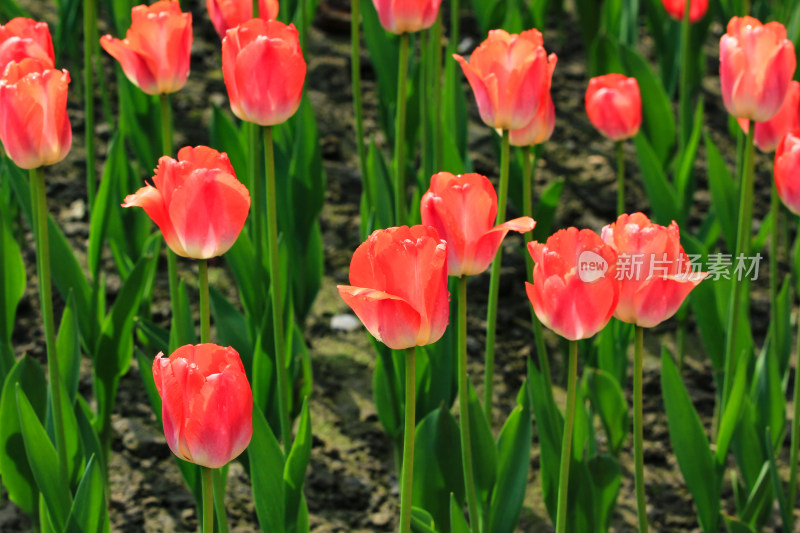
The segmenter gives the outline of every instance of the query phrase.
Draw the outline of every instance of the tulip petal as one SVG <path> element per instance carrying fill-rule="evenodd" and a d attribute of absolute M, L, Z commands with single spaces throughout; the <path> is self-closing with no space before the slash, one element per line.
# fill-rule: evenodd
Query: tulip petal
<path fill-rule="evenodd" d="M 368 331 L 378 340 L 382 342 L 392 349 L 404 349 L 416 346 L 417 336 L 421 321 L 419 312 L 414 309 L 410 304 L 401 298 L 381 291 L 366 288 L 341 285 L 337 287 L 340 295 L 364 324 Z"/>

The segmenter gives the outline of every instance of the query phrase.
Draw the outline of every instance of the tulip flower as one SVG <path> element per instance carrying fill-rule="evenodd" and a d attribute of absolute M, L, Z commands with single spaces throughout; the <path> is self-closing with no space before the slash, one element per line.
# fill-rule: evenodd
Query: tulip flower
<path fill-rule="evenodd" d="M 652 223 L 644 213 L 621 214 L 615 223 L 605 226 L 601 233 L 603 241 L 614 248 L 618 254 L 617 267 L 617 276 L 620 280 L 620 297 L 614 316 L 620 320 L 644 327 L 653 327 L 673 316 L 691 291 L 706 277 L 707 273 L 693 272 L 690 260 L 681 246 L 679 227 L 674 221 L 667 227 Z"/>
<path fill-rule="evenodd" d="M 754 136 L 755 145 L 763 152 L 768 153 L 774 151 L 786 133 L 800 128 L 800 82 L 791 81 L 789 89 L 779 110 L 772 118 L 765 122 L 756 122 Z M 745 133 L 749 131 L 749 119 L 738 119 L 738 123 Z"/>
<path fill-rule="evenodd" d="M 532 284 L 526 282 L 526 290 L 538 318 L 544 325 L 569 340 L 578 340 L 591 337 L 605 327 L 613 314 L 619 298 L 619 282 L 616 278 L 617 253 L 595 233 L 589 229 L 579 230 L 573 227 L 555 232 L 544 244 L 534 241 L 528 244 L 528 250 L 535 264 Z"/>
<path fill-rule="evenodd" d="M 510 230 L 524 233 L 532 230 L 536 224 L 531 217 L 522 217 L 494 226 L 497 212 L 497 195 L 490 181 L 480 174 L 472 173 L 457 176 L 447 172 L 440 172 L 432 177 L 430 188 L 421 199 L 421 215 L 423 224 L 434 227 L 438 233 L 447 243 L 448 257 L 448 272 L 450 276 L 474 275 L 484 272 L 493 260 L 502 241 Z"/>
<path fill-rule="evenodd" d="M 557 62 L 557 56 L 553 54 L 547 55 L 543 45 L 542 34 L 533 28 L 520 34 L 509 34 L 503 30 L 491 30 L 487 39 L 472 53 L 469 62 L 457 53 L 452 56 L 458 61 L 474 92 L 481 118 L 490 127 L 503 130 L 523 128 L 530 123 L 536 113 L 542 99 L 542 92 L 549 91 L 553 72 Z"/>
<path fill-rule="evenodd" d="M 541 102 L 534 116 L 527 125 L 519 129 L 514 129 L 510 131 L 510 136 L 509 141 L 512 146 L 534 146 L 545 142 L 550 139 L 553 133 L 555 124 L 555 107 L 549 90 L 543 93 Z"/>
<path fill-rule="evenodd" d="M 252 434 L 252 417 L 253 401 L 251 388 L 238 353 L 231 347 L 224 348 L 214 343 L 181 346 L 167 358 L 160 352 L 153 362 L 153 378 L 162 402 L 162 414 L 165 437 L 172 452 L 181 459 L 210 468 L 220 468 L 240 455 L 249 445 Z"/>
<path fill-rule="evenodd" d="M 55 164 L 65 158 L 71 147 L 72 139 L 71 125 L 66 111 L 68 86 L 70 81 L 68 70 L 57 70 L 49 68 L 49 61 L 29 58 L 8 64 L 0 81 L 0 139 L 8 155 L 20 168 L 29 169 Z"/>
<path fill-rule="evenodd" d="M 800 130 L 793 130 L 784 136 L 777 148 L 774 163 L 774 178 L 777 191 L 781 199 L 788 209 L 794 213 L 800 215 Z"/>
<path fill-rule="evenodd" d="M 225 37 L 227 30 L 235 27 L 253 18 L 253 4 L 252 0 L 206 0 L 206 4 L 209 16 L 221 40 Z M 259 0 L 259 18 L 266 20 L 276 20 L 279 10 L 279 4 L 278 0 Z"/>
<path fill-rule="evenodd" d="M 679 21 L 683 20 L 685 13 L 686 0 L 662 0 L 662 4 L 667 13 L 673 18 Z M 708 0 L 691 0 L 689 12 L 689 22 L 694 23 L 703 18 L 708 9 Z"/>
<path fill-rule="evenodd" d="M 787 37 L 786 28 L 778 22 L 771 22 L 763 25 L 756 18 L 748 17 L 734 17 L 729 21 L 726 34 L 721 37 L 720 46 L 720 82 L 724 104 L 729 113 L 738 118 L 744 118 L 764 122 L 772 118 L 779 110 L 788 90 L 796 68 L 796 58 L 793 44 Z"/>
<path fill-rule="evenodd" d="M 234 244 L 242 229 L 250 208 L 250 198 L 248 190 L 236 177 L 227 155 L 205 146 L 185 147 L 179 151 L 177 160 L 167 156 L 161 157 L 153 179 L 154 186 L 148 184 L 126 198 L 123 207 L 141 206 L 161 230 L 170 249 L 177 255 L 199 259 L 206 259 L 224 254 Z"/>
<path fill-rule="evenodd" d="M 637 80 L 620 74 L 605 74 L 591 79 L 585 95 L 586 110 L 591 123 L 605 136 L 614 141 L 619 141 L 633 137 L 638 133 L 642 120 L 642 108 L 640 91 Z"/>
<path fill-rule="evenodd" d="M 185 85 L 190 69 L 190 53 L 193 40 L 191 13 L 182 13 L 178 0 L 162 0 L 150 5 L 138 5 L 132 9 L 132 23 L 124 39 L 120 40 L 108 35 L 102 37 L 99 42 L 105 50 L 118 61 L 127 78 L 144 92 L 151 95 L 172 93 L 178 91 Z"/>
<path fill-rule="evenodd" d="M 233 113 L 242 120 L 265 126 L 283 123 L 296 112 L 300 104 L 306 72 L 306 64 L 301 50 L 297 31 L 293 24 L 287 25 L 277 21 L 266 21 L 259 19 L 253 19 L 228 31 L 222 45 L 222 70 Z"/>
<path fill-rule="evenodd" d="M 54 68 L 54 53 L 51 35 L 47 23 L 34 21 L 28 18 L 18 17 L 10 20 L 4 25 L 0 25 L 0 76 L 10 62 L 20 62 L 26 58 L 33 58 L 41 60 L 46 64 L 47 68 Z"/>
<path fill-rule="evenodd" d="M 386 31 L 396 34 L 411 33 L 427 29 L 433 25 L 438 15 L 441 0 L 373 0 L 373 4 L 377 12 L 381 24 Z"/>
<path fill-rule="evenodd" d="M 361 320 L 372 335 L 392 349 L 402 349 L 430 344 L 441 338 L 448 324 L 449 308 L 449 292 L 447 286 L 447 246 L 433 227 L 419 225 L 410 227 L 404 226 L 375 231 L 356 250 L 351 261 L 349 273 L 350 286 L 338 285 L 339 294 Z"/>

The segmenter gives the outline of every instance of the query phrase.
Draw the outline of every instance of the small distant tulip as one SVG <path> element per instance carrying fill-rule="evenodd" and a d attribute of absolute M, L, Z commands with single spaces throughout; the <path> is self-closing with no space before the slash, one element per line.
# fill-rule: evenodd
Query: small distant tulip
<path fill-rule="evenodd" d="M 673 18 L 679 21 L 682 21 L 684 17 L 686 0 L 662 0 L 662 3 L 667 13 Z M 689 22 L 694 23 L 703 18 L 708 9 L 708 0 L 691 0 L 689 14 Z"/>
<path fill-rule="evenodd" d="M 162 402 L 163 427 L 167 443 L 174 454 L 181 459 L 209 468 L 220 468 L 239 456 L 249 445 L 252 435 L 252 415 L 253 401 L 251 388 L 238 353 L 231 347 L 224 348 L 215 344 L 182 345 L 166 359 L 160 352 L 153 362 L 153 378 Z"/>
<path fill-rule="evenodd" d="M 522 128 L 510 131 L 509 141 L 512 146 L 534 146 L 545 142 L 550 139 L 553 133 L 556 119 L 555 110 L 550 91 L 546 91 L 543 95 L 542 101 L 535 115 L 528 125 Z"/>
<path fill-rule="evenodd" d="M 503 130 L 513 130 L 523 128 L 531 122 L 540 106 L 543 92 L 549 92 L 553 73 L 558 57 L 554 54 L 547 55 L 543 45 L 542 34 L 533 28 L 520 34 L 509 34 L 503 30 L 491 30 L 486 40 L 472 53 L 469 62 L 460 55 L 454 54 L 473 90 L 482 120 L 490 127 Z"/>
<path fill-rule="evenodd" d="M 126 197 L 122 207 L 141 206 L 161 230 L 170 249 L 178 255 L 198 259 L 206 259 L 224 254 L 234 244 L 242 229 L 250 209 L 250 198 L 248 190 L 236 177 L 227 155 L 205 146 L 185 147 L 178 152 L 178 161 L 168 156 L 161 157 L 153 179 L 154 186 L 146 185 L 133 194 Z"/>
<path fill-rule="evenodd" d="M 620 297 L 614 316 L 620 320 L 644 327 L 653 327 L 673 316 L 688 295 L 708 274 L 700 272 L 694 272 L 690 261 L 680 243 L 680 230 L 674 221 L 667 227 L 652 223 L 643 213 L 621 214 L 615 223 L 605 226 L 602 231 L 602 239 L 618 252 L 617 275 L 621 284 Z"/>
<path fill-rule="evenodd" d="M 54 164 L 65 158 L 72 145 L 72 132 L 67 110 L 67 96 L 70 77 L 68 71 L 51 69 L 47 61 L 31 58 L 9 64 L 0 80 L 0 139 L 8 155 L 19 168 L 28 169 Z"/>
<path fill-rule="evenodd" d="M 283 123 L 295 113 L 300 105 L 306 72 L 306 64 L 301 50 L 297 31 L 293 24 L 287 25 L 277 21 L 266 21 L 259 19 L 253 19 L 228 31 L 222 46 L 222 70 L 233 112 L 238 118 L 264 126 Z"/>
<path fill-rule="evenodd" d="M 791 81 L 790 86 L 782 105 L 778 112 L 768 122 L 755 122 L 754 141 L 756 146 L 763 152 L 768 153 L 774 151 L 786 133 L 800 128 L 800 82 Z M 746 134 L 749 128 L 749 119 L 738 119 L 738 123 Z"/>
<path fill-rule="evenodd" d="M 721 37 L 720 46 L 720 82 L 724 104 L 729 113 L 735 117 L 755 120 L 761 122 L 769 120 L 778 112 L 789 89 L 789 83 L 793 77 L 797 65 L 793 43 L 787 39 L 786 27 L 776 21 L 763 25 L 756 19 L 748 16 L 743 18 L 735 17 L 729 21 L 726 34 Z"/>
<path fill-rule="evenodd" d="M 457 176 L 447 172 L 440 172 L 432 177 L 430 188 L 421 199 L 421 216 L 423 224 L 436 228 L 438 235 L 447 242 L 449 276 L 474 275 L 484 272 L 492 262 L 502 241 L 508 232 L 513 230 L 522 233 L 531 231 L 536 224 L 531 217 L 522 217 L 494 226 L 497 213 L 497 195 L 490 181 L 480 174 L 472 173 Z"/>
<path fill-rule="evenodd" d="M 577 340 L 589 338 L 604 328 L 613 315 L 619 296 L 619 282 L 616 278 L 616 252 L 591 230 L 571 227 L 554 233 L 544 244 L 535 241 L 528 244 L 528 250 L 535 264 L 533 272 L 533 284 L 526 283 L 527 294 L 540 321 L 546 326 L 568 340 Z"/>
<path fill-rule="evenodd" d="M 786 134 L 778 146 L 775 156 L 774 167 L 774 178 L 777 191 L 781 199 L 789 210 L 796 214 L 800 215 L 800 130 L 795 130 Z"/>
<path fill-rule="evenodd" d="M 26 58 L 32 58 L 42 60 L 48 68 L 54 68 L 54 52 L 51 35 L 48 26 L 45 22 L 38 22 L 28 18 L 18 17 L 10 20 L 4 25 L 0 25 L 0 76 L 10 62 L 20 62 Z"/>
<path fill-rule="evenodd" d="M 162 0 L 150 5 L 138 5 L 132 9 L 132 23 L 123 40 L 106 35 L 100 39 L 101 46 L 118 61 L 127 78 L 144 92 L 152 95 L 176 92 L 184 86 L 189 75 L 191 46 L 193 41 L 191 13 L 182 13 L 178 0 Z"/>
<path fill-rule="evenodd" d="M 614 141 L 619 141 L 633 137 L 638 133 L 642 120 L 642 108 L 640 91 L 637 79 L 619 74 L 608 74 L 591 79 L 585 95 L 586 110 L 591 123 L 605 136 Z"/>
<path fill-rule="evenodd" d="M 253 18 L 253 4 L 252 0 L 206 0 L 206 4 L 209 16 L 221 40 L 225 37 L 227 30 L 235 27 Z M 279 10 L 279 4 L 278 0 L 259 0 L 259 18 L 266 20 L 276 20 Z"/>
<path fill-rule="evenodd" d="M 447 245 L 432 227 L 419 225 L 410 227 L 404 226 L 375 231 L 356 250 L 351 261 L 349 273 L 350 286 L 338 285 L 339 294 L 352 309 L 372 335 L 392 349 L 403 349 L 430 344 L 441 338 L 448 324 L 449 310 L 449 293 L 447 285 Z"/>
<path fill-rule="evenodd" d="M 416 32 L 430 28 L 437 18 L 441 0 L 372 0 L 381 24 L 386 31 L 397 34 Z"/>

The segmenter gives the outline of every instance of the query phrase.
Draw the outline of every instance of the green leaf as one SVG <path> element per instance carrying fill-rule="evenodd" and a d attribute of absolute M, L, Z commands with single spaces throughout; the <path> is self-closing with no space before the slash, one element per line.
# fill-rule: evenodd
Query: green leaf
<path fill-rule="evenodd" d="M 778 363 L 769 347 L 772 343 L 771 338 L 756 362 L 755 373 L 751 378 L 752 387 L 751 400 L 755 408 L 754 412 L 756 416 L 755 421 L 757 430 L 763 435 L 769 427 L 774 440 L 771 442 L 765 442 L 768 458 L 773 455 L 772 450 L 779 450 L 784 435 L 786 422 L 786 403 L 780 377 L 778 373 Z"/>
<path fill-rule="evenodd" d="M 108 156 L 104 166 L 103 171 L 94 206 L 90 214 L 90 225 L 88 255 L 89 270 L 94 280 L 98 277 L 103 248 L 109 223 L 108 218 L 113 204 L 119 204 L 118 199 L 111 199 L 110 195 L 117 190 L 114 184 L 127 183 L 129 171 L 128 157 L 125 152 L 124 141 L 118 129 L 114 134 L 109 146 Z"/>
<path fill-rule="evenodd" d="M 281 533 L 285 532 L 284 515 L 284 508 L 285 496 L 283 475 L 284 469 L 284 458 L 279 444 L 260 409 L 254 405 L 253 414 L 253 434 L 248 453 L 253 496 L 258 520 L 263 531 Z"/>
<path fill-rule="evenodd" d="M 614 455 L 618 455 L 627 438 L 630 427 L 630 421 L 628 411 L 628 406 L 621 388 L 614 378 L 601 370 L 587 369 L 583 377 L 584 386 L 594 409 L 599 416 L 607 436 L 609 448 Z"/>
<path fill-rule="evenodd" d="M 227 345 L 235 347 L 241 353 L 253 353 L 253 344 L 249 334 L 247 319 L 217 290 L 211 286 L 210 291 L 210 296 L 211 312 L 214 318 L 214 322 L 217 335 L 217 342 L 221 345 Z"/>
<path fill-rule="evenodd" d="M 742 410 L 742 406 L 746 390 L 746 383 L 748 376 L 749 357 L 743 356 L 738 358 L 735 371 L 733 386 L 727 403 L 724 410 L 719 427 L 717 438 L 716 453 L 716 463 L 722 469 L 726 464 L 729 445 L 739 421 Z"/>
<path fill-rule="evenodd" d="M 469 383 L 469 406 L 470 434 L 472 449 L 474 478 L 480 504 L 488 503 L 497 478 L 497 451 L 489 423 L 485 416 L 483 408 L 471 383 Z"/>
<path fill-rule="evenodd" d="M 77 394 L 80 371 L 81 358 L 79 325 L 75 311 L 75 301 L 71 292 L 62 316 L 57 336 L 56 349 L 59 360 L 59 370 L 62 381 L 66 388 L 70 404 L 74 401 Z"/>
<path fill-rule="evenodd" d="M 455 495 L 451 493 L 450 498 L 450 517 L 451 533 L 472 533 L 467 522 L 461 507 L 456 500 Z"/>
<path fill-rule="evenodd" d="M 708 167 L 707 175 L 712 201 L 712 207 L 720 223 L 726 245 L 728 250 L 735 250 L 736 246 L 738 207 L 736 197 L 736 186 L 728 167 L 719 151 L 706 131 L 705 136 L 706 156 Z"/>
<path fill-rule="evenodd" d="M 528 370 L 529 396 L 532 404 L 539 438 L 540 454 L 540 476 L 544 502 L 552 522 L 555 523 L 557 508 L 557 495 L 560 471 L 561 442 L 564 424 L 562 416 L 555 403 L 551 394 L 547 391 L 547 387 L 543 377 L 529 359 Z"/>
<path fill-rule="evenodd" d="M 307 399 L 304 398 L 296 437 L 286 460 L 283 477 L 286 484 L 286 517 L 287 529 L 293 531 L 298 514 L 307 467 L 310 459 L 312 440 L 311 423 Z"/>
<path fill-rule="evenodd" d="M 622 483 L 622 474 L 619 462 L 615 457 L 605 454 L 593 456 L 588 462 L 588 471 L 591 477 L 595 500 L 595 512 L 599 513 L 596 519 L 596 525 L 600 531 L 608 531 Z"/>
<path fill-rule="evenodd" d="M 533 210 L 533 217 L 536 221 L 536 226 L 533 231 L 534 240 L 544 242 L 552 232 L 556 209 L 561 203 L 561 197 L 565 183 L 564 179 L 559 178 L 550 182 L 541 193 L 539 200 Z"/>
<path fill-rule="evenodd" d="M 664 173 L 664 166 L 644 135 L 640 134 L 633 138 L 641 171 L 643 184 L 651 204 L 654 221 L 665 225 L 680 218 L 679 206 L 677 194 Z"/>
<path fill-rule="evenodd" d="M 686 147 L 680 155 L 677 172 L 675 176 L 675 187 L 678 198 L 681 204 L 681 224 L 684 224 L 688 219 L 689 212 L 693 204 L 693 198 L 695 187 L 695 181 L 693 178 L 693 168 L 697 154 L 701 135 L 703 132 L 703 100 L 701 98 L 697 105 L 694 116 L 693 126 L 689 140 Z"/>
<path fill-rule="evenodd" d="M 411 513 L 411 531 L 414 533 L 438 533 L 435 525 L 435 521 L 428 512 L 421 508 L 412 506 Z"/>
<path fill-rule="evenodd" d="M 244 182 L 250 174 L 246 143 L 243 135 L 231 117 L 217 106 L 212 104 L 212 114 L 210 124 L 210 135 L 212 146 L 227 154 L 234 169 L 240 179 Z"/>
<path fill-rule="evenodd" d="M 702 424 L 669 353 L 665 349 L 662 353 L 662 367 L 661 384 L 671 443 L 679 466 L 697 508 L 699 522 L 705 533 L 717 532 L 719 528 L 720 504 L 720 490 L 721 484 L 709 447 L 709 443 Z"/>
<path fill-rule="evenodd" d="M 66 533 L 102 533 L 109 530 L 109 520 L 105 500 L 104 476 L 95 456 L 92 456 L 87 465 L 86 470 L 77 489 L 68 520 Z"/>
<path fill-rule="evenodd" d="M 793 515 L 792 506 L 788 505 L 785 496 L 780 476 L 778 472 L 774 455 L 770 452 L 768 460 L 773 487 L 773 491 L 777 496 L 781 518 L 782 520 L 784 531 L 789 531 L 793 525 Z M 771 432 L 771 428 L 767 427 L 765 433 L 765 440 L 772 443 L 773 439 Z"/>
<path fill-rule="evenodd" d="M 26 285 L 26 277 L 25 268 L 19 246 L 13 236 L 6 212 L 0 212 L 0 368 L 0 380 L 4 380 L 14 363 L 14 355 L 10 344 L 13 331 L 16 312 L 17 307 L 24 293 Z"/>

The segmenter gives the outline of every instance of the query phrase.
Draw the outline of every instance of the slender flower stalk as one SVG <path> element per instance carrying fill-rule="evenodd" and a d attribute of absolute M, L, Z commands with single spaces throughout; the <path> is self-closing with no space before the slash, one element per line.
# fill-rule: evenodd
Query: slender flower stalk
<path fill-rule="evenodd" d="M 213 494 L 214 506 L 217 516 L 218 533 L 228 533 L 229 529 L 227 521 L 227 514 L 225 508 L 225 489 L 226 489 L 223 477 L 223 472 L 227 475 L 228 467 L 227 466 L 212 470 L 213 476 Z"/>
<path fill-rule="evenodd" d="M 202 511 L 202 533 L 213 533 L 214 529 L 213 522 L 214 505 L 213 496 L 213 482 L 212 469 L 207 467 L 201 467 L 202 485 L 202 498 L 203 502 Z"/>
<path fill-rule="evenodd" d="M 494 366 L 496 325 L 500 273 L 502 265 L 502 251 L 500 248 L 492 264 L 488 304 L 484 378 L 484 408 L 487 419 L 491 425 L 492 418 Z M 496 224 L 500 224 L 506 219 L 506 208 L 508 192 L 510 146 L 509 141 L 509 130 L 502 130 L 500 178 Z"/>
<path fill-rule="evenodd" d="M 634 369 L 633 380 L 633 400 L 634 404 L 633 421 L 635 476 L 635 485 L 639 532 L 644 533 L 648 532 L 644 478 L 643 455 L 643 347 L 644 327 L 636 325 L 635 331 Z"/>
<path fill-rule="evenodd" d="M 617 214 L 625 213 L 625 164 L 623 146 L 622 141 L 618 141 L 614 144 L 616 145 L 617 165 L 617 185 L 618 183 L 617 192 Z"/>
<path fill-rule="evenodd" d="M 279 415 L 282 441 L 285 454 L 291 447 L 292 439 L 289 415 L 289 395 L 287 371 L 285 362 L 286 354 L 284 339 L 283 310 L 281 299 L 282 287 L 278 243 L 277 210 L 277 200 L 275 180 L 274 150 L 272 126 L 265 126 L 263 130 L 267 189 L 267 227 L 268 247 L 270 266 L 270 276 L 272 312 L 278 398 L 279 402 Z"/>
<path fill-rule="evenodd" d="M 405 172 L 405 133 L 406 111 L 406 94 L 409 48 L 409 33 L 403 33 L 400 37 L 400 52 L 398 66 L 398 83 L 396 100 L 397 112 L 395 124 L 395 152 L 394 157 L 395 183 L 395 221 L 398 226 L 406 223 Z"/>
<path fill-rule="evenodd" d="M 208 261 L 202 258 L 199 262 L 199 286 L 200 300 L 201 334 L 201 343 L 205 344 L 210 342 L 210 315 L 209 290 L 208 267 Z"/>
<path fill-rule="evenodd" d="M 85 120 L 86 163 L 88 204 L 91 212 L 94 204 L 96 184 L 95 161 L 94 116 L 94 55 L 95 47 L 98 41 L 97 32 L 97 10 L 95 0 L 84 0 L 83 5 L 84 35 L 84 90 Z"/>
<path fill-rule="evenodd" d="M 361 52 L 360 35 L 360 1 L 352 1 L 351 6 L 351 81 L 353 97 L 356 138 L 360 172 L 368 207 L 372 208 L 373 194 L 370 187 L 371 182 L 368 178 L 366 160 L 367 156 L 364 135 L 362 93 L 360 63 Z"/>
<path fill-rule="evenodd" d="M 61 381 L 57 351 L 52 296 L 52 285 L 49 240 L 49 234 L 44 173 L 44 166 L 30 170 L 31 186 L 31 198 L 33 209 L 33 227 L 36 249 L 37 274 L 39 283 L 40 302 L 44 326 L 51 397 L 51 405 L 55 430 L 56 446 L 58 454 L 58 480 L 65 487 L 69 486 L 66 438 L 61 401 Z"/>
<path fill-rule="evenodd" d="M 681 36 L 682 58 L 680 67 L 679 118 L 680 123 L 679 128 L 679 144 L 682 149 L 685 147 L 691 134 L 692 120 L 692 110 L 690 94 L 689 75 L 691 52 L 690 48 L 691 44 L 691 31 L 690 13 L 692 0 L 686 0 L 684 12 L 681 23 Z"/>
<path fill-rule="evenodd" d="M 466 322 L 467 298 L 467 276 L 460 276 L 458 280 L 458 313 L 458 387 L 460 414 L 460 428 L 462 460 L 470 524 L 474 531 L 479 532 L 480 528 L 477 501 L 474 478 L 469 412 L 469 378 L 467 370 L 467 350 L 466 346 L 467 328 Z"/>
<path fill-rule="evenodd" d="M 172 250 L 167 249 L 169 287 L 172 313 L 171 323 L 170 346 L 171 350 L 177 347 L 180 343 L 177 337 L 178 333 L 178 327 L 177 317 L 184 315 L 180 311 L 180 300 L 178 292 L 177 256 Z M 171 112 L 168 93 L 161 93 L 160 98 L 161 126 L 162 130 L 162 149 L 163 155 L 171 156 L 173 151 Z"/>
<path fill-rule="evenodd" d="M 441 83 L 442 75 L 442 48 L 441 44 L 442 34 L 442 15 L 440 11 L 433 27 L 431 42 L 433 69 L 432 77 L 430 86 L 433 97 L 433 108 L 441 111 L 442 93 L 443 84 Z M 442 168 L 443 150 L 442 133 L 441 129 L 442 125 L 442 114 L 438 111 L 434 116 L 432 135 L 433 139 L 433 163 L 434 167 L 437 171 Z"/>
<path fill-rule="evenodd" d="M 771 315 L 770 324 L 777 324 L 777 299 L 780 285 L 778 267 L 780 200 L 774 180 L 772 180 L 770 203 L 770 217 L 772 221 L 770 231 L 770 257 L 769 264 L 770 286 L 770 309 Z"/>
<path fill-rule="evenodd" d="M 403 444 L 403 457 L 400 506 L 401 510 L 399 533 L 410 533 L 412 498 L 413 474 L 415 431 L 416 401 L 415 347 L 406 348 L 405 359 L 406 383 L 404 437 Z"/>
<path fill-rule="evenodd" d="M 250 174 L 253 199 L 253 216 L 252 225 L 257 265 L 261 268 L 266 268 L 267 265 L 264 258 L 264 233 L 265 229 L 263 208 L 264 204 L 264 186 L 261 176 L 259 163 L 260 159 L 261 149 L 263 145 L 261 133 L 261 128 L 256 124 L 248 122 L 247 127 L 251 149 L 250 154 Z"/>
<path fill-rule="evenodd" d="M 556 529 L 557 533 L 565 533 L 567 520 L 566 514 L 570 466 L 572 451 L 572 442 L 575 414 L 577 367 L 578 341 L 572 340 L 569 345 L 568 380 L 566 418 L 562 440 L 559 477 Z"/>

